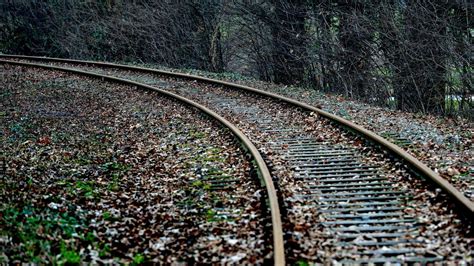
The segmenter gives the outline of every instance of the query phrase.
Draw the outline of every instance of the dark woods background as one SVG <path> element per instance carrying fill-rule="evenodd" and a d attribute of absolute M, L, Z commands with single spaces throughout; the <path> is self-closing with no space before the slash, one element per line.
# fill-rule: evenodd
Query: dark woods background
<path fill-rule="evenodd" d="M 238 1 L 210 0 L 188 1 L 122 0 L 34 0 L 26 1 L 0 0 L 0 52 L 6 53 L 89 59 L 154 63 L 180 68 L 195 68 L 214 72 L 231 71 L 254 76 L 263 80 L 304 86 L 402 110 L 473 118 L 473 83 L 474 35 L 473 16 L 474 4 L 466 0 L 433 0 L 429 1 L 393 0 L 379 1 L 357 0 L 322 1 L 312 0 L 274 0 Z"/>

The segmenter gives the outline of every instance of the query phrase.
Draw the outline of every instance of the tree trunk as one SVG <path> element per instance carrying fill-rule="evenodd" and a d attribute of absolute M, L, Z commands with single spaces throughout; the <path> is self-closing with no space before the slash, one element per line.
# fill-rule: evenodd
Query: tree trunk
<path fill-rule="evenodd" d="M 401 74 L 398 78 L 400 83 L 402 78 L 410 77 L 409 82 L 399 91 L 399 109 L 413 112 L 420 111 L 427 113 L 435 113 L 439 114 L 444 113 L 445 105 L 446 70 L 445 69 L 446 59 L 442 49 L 446 35 L 445 29 L 442 24 L 437 22 L 446 10 L 440 5 L 425 2 L 423 3 L 408 3 L 406 12 L 405 29 L 408 35 L 408 39 L 411 45 L 407 50 L 409 54 L 408 59 L 401 67 Z M 411 74 L 406 76 L 406 71 Z M 411 99 L 419 99 L 415 102 Z M 426 21 L 432 22 L 427 25 Z M 422 12 L 427 9 L 429 12 Z"/>
<path fill-rule="evenodd" d="M 212 69 L 215 72 L 221 72 L 224 70 L 224 66 L 222 53 L 221 44 L 221 37 L 220 26 L 216 26 L 213 33 L 212 34 L 210 48 L 210 54 Z"/>
<path fill-rule="evenodd" d="M 271 31 L 273 42 L 272 62 L 273 68 L 273 79 L 275 83 L 292 84 L 302 82 L 304 78 L 306 53 L 305 48 L 306 41 L 305 22 L 307 14 L 304 4 L 305 0 L 295 0 L 291 1 L 279 0 L 272 1 L 275 9 L 274 14 L 274 20 L 271 25 Z"/>
<path fill-rule="evenodd" d="M 352 3 L 350 6 L 346 4 L 341 4 L 340 27 L 339 40 L 342 47 L 342 52 L 339 56 L 342 69 L 340 70 L 347 87 L 348 96 L 362 100 L 369 100 L 371 97 L 367 79 L 370 79 L 370 59 L 371 55 L 369 46 L 371 42 L 371 34 L 363 24 L 365 15 L 365 8 L 362 4 Z"/>

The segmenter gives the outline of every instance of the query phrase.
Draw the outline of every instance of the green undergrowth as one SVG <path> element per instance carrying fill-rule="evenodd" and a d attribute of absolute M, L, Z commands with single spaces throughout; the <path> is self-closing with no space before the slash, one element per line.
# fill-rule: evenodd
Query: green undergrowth
<path fill-rule="evenodd" d="M 42 208 L 29 205 L 22 207 L 3 204 L 0 220 L 2 225 L 0 233 L 2 238 L 9 238 L 18 245 L 2 247 L 8 250 L 10 254 L 18 254 L 10 257 L 10 263 L 16 260 L 21 261 L 27 261 L 37 264 L 80 264 L 82 255 L 78 247 L 85 246 L 90 246 L 98 251 L 99 257 L 103 258 L 110 257 L 110 249 L 109 245 L 101 243 L 92 232 L 88 231 L 88 224 L 86 220 L 82 219 L 75 209 L 70 206 L 64 210 L 55 210 L 51 208 Z"/>

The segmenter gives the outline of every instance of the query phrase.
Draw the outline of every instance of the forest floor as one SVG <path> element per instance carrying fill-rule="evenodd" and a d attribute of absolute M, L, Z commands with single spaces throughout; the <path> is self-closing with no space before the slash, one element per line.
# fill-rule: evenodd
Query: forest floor
<path fill-rule="evenodd" d="M 169 99 L 133 88 L 65 74 L 59 72 L 1 66 L 0 163 L 4 167 L 0 180 L 0 264 L 75 264 L 88 262 L 94 264 L 136 264 L 147 262 L 171 264 L 183 261 L 201 264 L 222 262 L 251 264 L 260 263 L 271 257 L 270 237 L 266 234 L 268 221 L 262 206 L 261 188 L 252 171 L 251 160 L 228 131 L 198 112 Z M 234 179 L 241 185 L 228 189 L 214 189 L 208 180 L 215 176 Z"/>
<path fill-rule="evenodd" d="M 236 74 L 222 73 L 213 73 L 188 69 L 180 70 L 165 68 L 158 66 L 147 66 L 154 68 L 199 75 L 232 82 L 256 88 L 275 93 L 307 103 L 356 123 L 382 136 L 405 149 L 412 155 L 427 165 L 463 193 L 469 200 L 474 201 L 474 122 L 459 118 L 455 119 L 417 113 L 403 112 L 351 100 L 341 96 L 322 93 L 317 90 L 294 86 L 286 86 L 257 80 Z"/>

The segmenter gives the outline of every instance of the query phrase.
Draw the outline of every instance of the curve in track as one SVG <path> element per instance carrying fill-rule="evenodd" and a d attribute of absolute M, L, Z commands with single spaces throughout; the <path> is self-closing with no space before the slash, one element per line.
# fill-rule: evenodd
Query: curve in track
<path fill-rule="evenodd" d="M 151 86 L 137 82 L 115 77 L 75 69 L 53 66 L 39 64 L 0 60 L 0 64 L 8 64 L 20 66 L 31 67 L 61 71 L 92 77 L 128 85 L 136 86 L 136 87 L 157 92 L 161 94 L 193 107 L 208 115 L 229 129 L 249 152 L 254 159 L 263 182 L 266 188 L 271 213 L 273 242 L 274 262 L 275 265 L 285 265 L 285 257 L 282 225 L 279 205 L 276 192 L 269 170 L 260 153 L 252 142 L 234 125 L 224 118 L 208 108 L 191 100 L 173 93 Z"/>
<path fill-rule="evenodd" d="M 13 55 L 0 55 L 4 58 L 34 60 L 54 62 L 84 64 L 95 65 L 105 67 L 112 67 L 127 70 L 131 70 L 142 71 L 162 75 L 187 79 L 196 80 L 212 84 L 221 85 L 230 88 L 251 92 L 279 100 L 315 113 L 343 127 L 352 131 L 388 151 L 411 166 L 411 169 L 420 174 L 439 187 L 450 196 L 459 208 L 463 210 L 462 214 L 470 218 L 474 217 L 474 203 L 467 198 L 458 190 L 423 163 L 398 146 L 375 133 L 343 118 L 299 101 L 286 97 L 246 86 L 224 81 L 193 75 L 147 68 L 100 62 L 57 58 Z"/>

